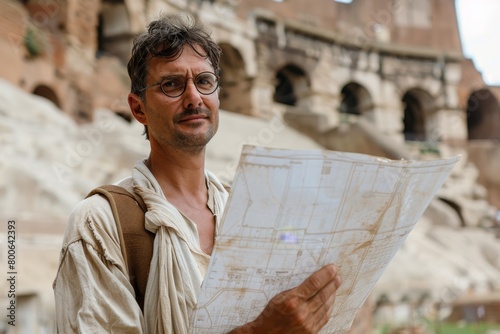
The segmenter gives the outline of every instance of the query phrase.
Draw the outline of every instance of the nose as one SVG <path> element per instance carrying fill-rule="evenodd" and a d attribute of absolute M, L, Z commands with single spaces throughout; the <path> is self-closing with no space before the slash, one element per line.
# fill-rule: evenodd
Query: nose
<path fill-rule="evenodd" d="M 194 80 L 192 77 L 188 78 L 187 77 L 185 91 L 183 95 L 182 96 L 183 100 L 183 104 L 185 108 L 190 108 L 197 107 L 201 106 L 202 102 L 201 94 L 198 91 L 195 85 Z"/>
<path fill-rule="evenodd" d="M 189 87 L 190 86 L 192 86 L 193 89 L 197 90 L 194 80 L 194 78 L 192 77 L 188 77 L 185 82 L 185 87 L 186 91 Z"/>

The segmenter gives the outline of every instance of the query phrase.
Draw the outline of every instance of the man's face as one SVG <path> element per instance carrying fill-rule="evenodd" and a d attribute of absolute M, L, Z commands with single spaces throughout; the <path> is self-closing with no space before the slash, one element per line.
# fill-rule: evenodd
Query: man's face
<path fill-rule="evenodd" d="M 142 118 L 135 115 L 139 122 L 148 126 L 149 138 L 153 147 L 179 150 L 189 152 L 200 152 L 210 140 L 217 131 L 219 118 L 218 113 L 219 103 L 218 90 L 209 95 L 204 95 L 198 92 L 192 79 L 200 73 L 209 71 L 213 74 L 214 70 L 208 59 L 197 54 L 190 46 L 186 44 L 181 55 L 171 62 L 161 58 L 154 58 L 149 61 L 149 67 L 146 84 L 148 86 L 158 83 L 166 76 L 179 75 L 188 80 L 183 94 L 174 98 L 166 96 L 162 91 L 159 85 L 150 88 L 145 91 L 145 98 L 141 106 L 144 114 Z M 203 50 L 197 46 L 198 51 L 203 54 Z"/>

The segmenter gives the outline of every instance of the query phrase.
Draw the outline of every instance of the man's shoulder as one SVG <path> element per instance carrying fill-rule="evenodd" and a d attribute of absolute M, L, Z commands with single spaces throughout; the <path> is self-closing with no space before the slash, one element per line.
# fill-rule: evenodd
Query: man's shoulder
<path fill-rule="evenodd" d="M 87 197 L 77 204 L 73 209 L 69 217 L 63 241 L 62 254 L 73 251 L 81 252 L 81 249 L 92 249 L 112 263 L 119 265 L 124 266 L 124 262 L 121 251 L 120 243 L 120 239 L 110 204 L 106 198 L 98 194 Z"/>
<path fill-rule="evenodd" d="M 117 234 L 116 224 L 111 207 L 110 202 L 103 196 L 99 194 L 93 194 L 80 201 L 72 210 L 68 220 L 65 235 L 65 239 L 67 243 L 83 239 L 87 241 L 95 239 L 97 234 L 100 234 L 108 236 L 114 239 Z M 126 180 L 124 179 L 114 184 L 117 185 L 122 186 Z"/>

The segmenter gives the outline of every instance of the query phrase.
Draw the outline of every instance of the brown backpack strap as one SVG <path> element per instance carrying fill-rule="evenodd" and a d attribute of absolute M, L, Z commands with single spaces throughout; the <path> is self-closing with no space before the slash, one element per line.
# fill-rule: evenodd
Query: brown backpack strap
<path fill-rule="evenodd" d="M 143 311 L 144 299 L 150 266 L 151 259 L 153 254 L 154 234 L 146 230 L 144 226 L 145 220 L 145 213 L 147 209 L 144 203 L 140 197 L 122 187 L 113 185 L 107 185 L 96 188 L 89 193 L 87 197 L 97 194 L 105 197 L 110 204 L 115 221 L 118 233 L 123 257 L 127 267 L 130 282 L 134 288 L 137 302 Z"/>

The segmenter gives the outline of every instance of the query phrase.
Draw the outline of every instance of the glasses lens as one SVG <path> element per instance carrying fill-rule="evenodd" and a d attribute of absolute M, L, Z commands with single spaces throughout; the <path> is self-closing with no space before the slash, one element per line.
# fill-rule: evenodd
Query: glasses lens
<path fill-rule="evenodd" d="M 165 78 L 161 83 L 161 89 L 167 96 L 172 97 L 177 97 L 183 94 L 186 87 L 187 81 L 185 77 L 178 75 L 174 75 Z M 201 94 L 208 95 L 212 93 L 217 89 L 218 85 L 218 80 L 217 76 L 213 73 L 209 72 L 202 72 L 195 77 L 193 81 L 197 89 Z"/>
<path fill-rule="evenodd" d="M 166 78 L 161 82 L 161 88 L 164 93 L 169 96 L 176 96 L 181 95 L 184 89 L 185 84 L 185 80 L 184 77 L 180 76 L 170 76 Z"/>
<path fill-rule="evenodd" d="M 208 72 L 204 72 L 196 76 L 195 80 L 195 84 L 199 92 L 203 94 L 211 94 L 217 89 L 218 83 L 217 77 L 212 73 Z"/>

